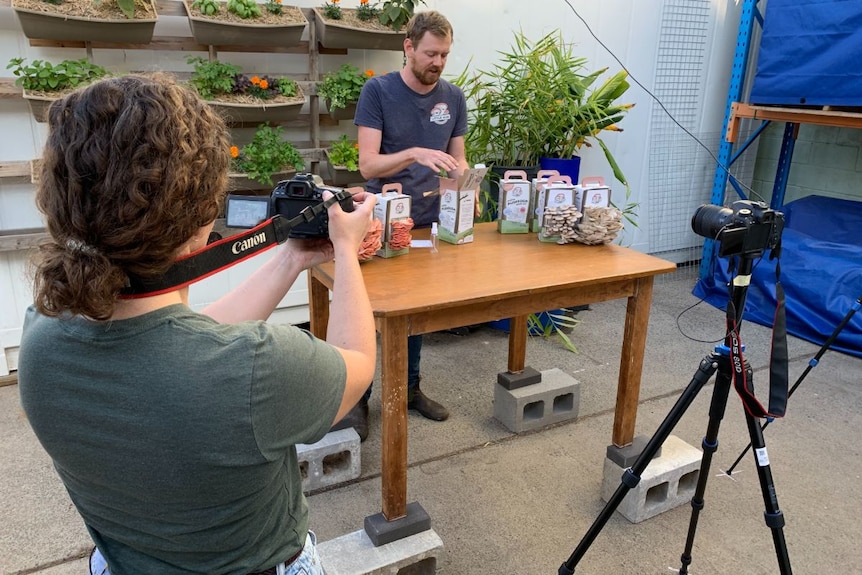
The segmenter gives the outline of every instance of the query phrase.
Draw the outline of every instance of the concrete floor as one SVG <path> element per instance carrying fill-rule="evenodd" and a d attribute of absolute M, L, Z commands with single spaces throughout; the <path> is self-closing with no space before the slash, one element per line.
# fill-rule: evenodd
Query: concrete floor
<path fill-rule="evenodd" d="M 577 314 L 580 321 L 571 335 L 579 353 L 567 352 L 555 339 L 530 338 L 526 362 L 539 371 L 557 367 L 581 382 L 579 419 L 533 432 L 512 434 L 493 417 L 493 385 L 506 364 L 507 334 L 482 326 L 462 336 L 440 332 L 427 336 L 423 352 L 423 390 L 450 408 L 451 418 L 440 424 L 409 414 L 408 499 L 424 506 L 445 546 L 437 572 L 455 574 L 557 573 L 603 508 L 600 491 L 605 450 L 610 441 L 625 305 L 622 300 L 593 305 Z M 859 518 L 862 507 L 862 461 L 858 434 L 862 426 L 862 359 L 828 350 L 791 399 L 787 417 L 772 424 L 765 433 L 779 506 L 786 516 L 785 538 L 795 574 L 862 573 Z M 3 524 L 0 528 L 0 574 L 70 575 L 87 573 L 83 558 L 90 546 L 87 534 L 45 455 L 31 433 L 19 405 L 16 386 L 0 388 L 0 475 Z M 723 474 L 749 442 L 740 401 L 731 391 L 694 544 L 691 574 L 771 574 L 779 572 L 770 530 L 764 525 L 762 496 L 751 454 L 738 465 L 732 479 Z M 699 362 L 724 335 L 723 312 L 705 304 L 694 305 L 692 270 L 657 279 L 652 306 L 636 433 L 651 436 L 695 373 Z M 635 525 L 614 513 L 576 567 L 576 573 L 665 573 L 678 567 L 689 524 L 690 507 L 685 505 Z M 312 527 L 323 541 L 360 529 L 365 517 L 381 510 L 379 388 L 371 397 L 371 436 L 362 447 L 362 476 L 352 482 L 309 495 Z M 676 425 L 673 434 L 698 448 L 706 429 L 713 386 L 710 381 Z M 741 334 L 761 392 L 767 386 L 770 329 L 744 322 Z M 789 342 L 791 384 L 797 380 L 821 347 L 792 337 Z"/>

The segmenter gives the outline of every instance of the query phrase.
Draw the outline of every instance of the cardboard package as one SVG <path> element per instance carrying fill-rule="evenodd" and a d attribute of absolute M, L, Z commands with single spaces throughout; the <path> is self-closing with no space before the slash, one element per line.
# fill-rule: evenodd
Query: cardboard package
<path fill-rule="evenodd" d="M 611 190 L 609 186 L 605 185 L 603 178 L 598 175 L 593 177 L 586 177 L 581 180 L 582 198 L 578 209 L 583 213 L 585 208 L 590 207 L 610 207 Z"/>
<path fill-rule="evenodd" d="M 411 197 L 402 192 L 402 187 L 400 183 L 390 183 L 382 186 L 382 190 L 377 199 L 377 203 L 374 208 L 374 218 L 381 221 L 383 230 L 382 245 L 376 255 L 380 257 L 387 258 L 405 254 L 409 252 L 410 239 L 409 230 L 412 226 L 412 220 L 410 220 L 411 202 Z M 399 226 L 408 229 L 407 237 L 397 231 Z"/>
<path fill-rule="evenodd" d="M 543 190 L 551 176 L 561 176 L 557 170 L 539 170 L 536 176 L 532 181 L 531 191 L 530 212 L 530 232 L 537 233 L 540 231 L 542 222 L 541 213 L 544 200 Z"/>
<path fill-rule="evenodd" d="M 545 211 L 551 208 L 573 208 L 567 214 L 578 212 L 582 197 L 582 186 L 573 185 L 569 176 L 561 175 L 559 176 L 550 176 L 542 192 L 540 217 L 542 224 L 538 237 L 540 241 L 558 243 L 563 237 L 556 231 L 550 233 Z M 572 221 L 572 226 L 577 222 Z"/>
<path fill-rule="evenodd" d="M 525 171 L 519 170 L 509 170 L 504 173 L 504 177 L 499 181 L 499 191 L 497 228 L 500 233 L 528 233 L 530 228 L 531 184 Z"/>
<path fill-rule="evenodd" d="M 439 228 L 439 239 L 448 243 L 457 244 L 469 243 L 473 241 L 473 227 L 476 197 L 479 187 L 487 172 L 487 167 L 467 169 L 458 179 L 440 177 L 439 185 L 440 203 Z"/>

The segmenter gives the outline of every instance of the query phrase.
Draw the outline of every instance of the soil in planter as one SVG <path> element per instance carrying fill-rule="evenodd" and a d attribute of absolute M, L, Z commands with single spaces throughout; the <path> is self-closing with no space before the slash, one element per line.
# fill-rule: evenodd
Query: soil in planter
<path fill-rule="evenodd" d="M 96 3 L 91 0 L 66 0 L 58 5 L 51 4 L 42 0 L 12 0 L 12 7 L 49 14 L 60 14 L 82 18 L 86 18 L 110 20 L 124 20 L 128 19 L 114 2 L 102 2 Z M 158 15 L 150 3 L 144 6 L 135 3 L 135 19 L 152 19 Z"/>
<path fill-rule="evenodd" d="M 233 13 L 228 11 L 226 2 L 220 2 L 219 11 L 216 15 L 206 15 L 200 12 L 199 8 L 191 6 L 191 0 L 186 4 L 191 14 L 196 18 L 209 20 L 220 23 L 246 25 L 253 24 L 257 25 L 280 26 L 284 26 L 294 24 L 306 24 L 307 20 L 300 9 L 294 6 L 283 6 L 282 14 L 278 15 L 270 13 L 261 5 L 261 16 L 256 18 L 244 19 Z"/>

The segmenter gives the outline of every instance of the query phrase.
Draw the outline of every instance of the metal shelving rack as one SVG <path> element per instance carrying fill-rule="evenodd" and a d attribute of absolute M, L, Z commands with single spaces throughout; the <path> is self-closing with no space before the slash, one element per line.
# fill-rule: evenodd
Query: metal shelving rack
<path fill-rule="evenodd" d="M 803 109 L 753 105 L 742 102 L 745 78 L 748 71 L 756 24 L 763 25 L 764 18 L 758 8 L 759 0 L 744 0 L 742 8 L 725 115 L 721 133 L 725 135 L 720 144 L 710 203 L 723 206 L 728 182 L 742 199 L 748 197 L 740 185 L 730 177 L 728 171 L 733 164 L 762 133 L 772 121 L 785 122 L 776 176 L 770 202 L 770 208 L 777 209 L 783 206 L 791 162 L 800 124 L 815 124 L 842 127 L 862 128 L 862 113 L 828 110 Z M 712 263 L 717 254 L 714 240 L 705 239 L 700 268 L 700 278 L 705 279 L 711 272 Z M 761 120 L 761 124 L 751 134 L 735 151 L 735 145 L 739 139 L 741 119 Z"/>

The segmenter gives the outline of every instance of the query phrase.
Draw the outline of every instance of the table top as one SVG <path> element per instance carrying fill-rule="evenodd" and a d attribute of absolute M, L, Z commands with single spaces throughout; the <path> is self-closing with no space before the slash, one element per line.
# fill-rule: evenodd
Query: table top
<path fill-rule="evenodd" d="M 406 314 L 473 303 L 478 304 L 514 296 L 535 294 L 544 290 L 600 284 L 611 281 L 641 278 L 674 271 L 675 264 L 635 250 L 615 245 L 588 246 L 576 243 L 563 245 L 538 241 L 536 234 L 500 234 L 495 223 L 476 224 L 473 243 L 455 245 L 440 241 L 437 254 L 426 248 L 411 248 L 408 254 L 387 258 L 376 257 L 361 264 L 367 291 L 376 316 Z M 328 263 L 313 269 L 314 277 L 328 287 L 332 287 L 334 264 Z M 428 230 L 413 230 L 413 238 L 427 238 Z"/>

